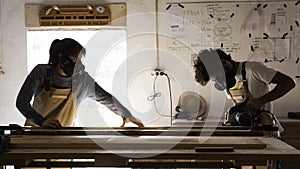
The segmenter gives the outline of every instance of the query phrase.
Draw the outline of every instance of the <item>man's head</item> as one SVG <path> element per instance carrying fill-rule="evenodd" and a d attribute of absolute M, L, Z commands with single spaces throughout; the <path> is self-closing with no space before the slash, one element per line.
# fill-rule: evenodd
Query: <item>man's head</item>
<path fill-rule="evenodd" d="M 210 50 L 205 49 L 205 50 L 199 52 L 199 53 L 194 63 L 195 73 L 195 77 L 196 81 L 202 85 L 206 85 L 209 80 L 211 80 L 215 81 L 215 87 L 219 90 L 223 90 L 227 88 L 230 88 L 234 86 L 236 82 L 235 79 L 235 74 L 234 63 L 235 63 L 231 58 L 231 56 L 227 54 L 223 51 L 219 49 L 214 50 L 212 49 L 208 49 Z"/>
<path fill-rule="evenodd" d="M 84 67 L 81 62 L 81 57 L 85 55 L 86 52 L 85 49 L 80 43 L 73 39 L 69 38 L 64 38 L 66 39 L 58 40 L 60 39 L 55 39 L 52 43 L 49 50 L 50 56 L 49 63 L 51 66 L 60 68 L 65 75 L 69 76 L 73 75 L 74 70 L 76 62 L 77 62 L 78 66 L 75 67 L 77 67 L 75 73 L 84 69 Z M 77 70 L 77 69 L 81 69 L 79 70 Z"/>

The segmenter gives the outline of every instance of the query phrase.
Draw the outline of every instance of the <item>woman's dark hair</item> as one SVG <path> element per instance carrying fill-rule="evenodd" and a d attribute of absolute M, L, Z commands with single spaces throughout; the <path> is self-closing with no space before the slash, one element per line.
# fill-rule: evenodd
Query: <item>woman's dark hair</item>
<path fill-rule="evenodd" d="M 195 74 L 195 80 L 203 86 L 207 84 L 207 83 L 210 79 L 210 77 L 207 70 L 209 70 L 210 73 L 215 73 L 222 72 L 223 67 L 219 67 L 221 66 L 217 64 L 217 60 L 225 60 L 232 61 L 231 56 L 227 54 L 223 51 L 220 49 L 206 49 L 199 52 L 197 57 L 194 62 Z"/>
<path fill-rule="evenodd" d="M 70 56 L 78 56 L 81 52 L 84 56 L 86 52 L 85 49 L 80 43 L 73 39 L 69 38 L 65 38 L 61 40 L 57 39 L 55 39 L 51 44 L 49 51 L 50 58 L 49 59 L 49 65 L 54 66 L 56 66 L 61 58 L 67 58 Z"/>

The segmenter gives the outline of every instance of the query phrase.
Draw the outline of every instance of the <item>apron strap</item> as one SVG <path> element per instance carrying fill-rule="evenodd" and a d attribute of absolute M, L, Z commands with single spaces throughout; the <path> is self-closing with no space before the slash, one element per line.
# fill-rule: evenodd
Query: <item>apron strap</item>
<path fill-rule="evenodd" d="M 248 84 L 246 78 L 246 73 L 245 66 L 246 62 L 242 62 L 242 71 L 241 69 L 242 77 L 243 85 L 247 93 L 248 91 L 249 93 Z M 231 90 L 227 88 L 226 93 L 227 91 L 227 93 L 231 98 L 235 105 L 236 104 L 238 103 L 230 91 Z"/>
<path fill-rule="evenodd" d="M 46 73 L 46 77 L 44 82 L 45 86 L 45 90 L 48 91 L 49 91 L 50 87 L 50 71 L 51 67 L 49 63 L 47 66 Z"/>
<path fill-rule="evenodd" d="M 245 88 L 247 91 L 248 92 L 249 92 L 248 87 L 248 83 L 246 79 L 246 73 L 245 66 L 246 62 L 243 62 L 242 65 L 242 69 L 241 74 L 242 72 L 242 78 L 244 83 L 243 83 Z"/>

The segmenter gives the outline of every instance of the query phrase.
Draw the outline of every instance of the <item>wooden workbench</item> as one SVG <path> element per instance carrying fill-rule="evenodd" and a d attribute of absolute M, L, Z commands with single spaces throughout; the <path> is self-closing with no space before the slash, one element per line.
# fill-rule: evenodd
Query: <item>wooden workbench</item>
<path fill-rule="evenodd" d="M 289 145 L 279 140 L 272 137 L 262 136 L 224 136 L 190 136 L 160 135 L 132 135 L 128 136 L 124 135 L 101 134 L 97 135 L 62 135 L 58 134 L 60 130 L 53 130 L 55 134 L 50 134 L 39 129 L 40 135 L 36 132 L 32 135 L 24 133 L 14 134 L 10 134 L 10 147 L 8 151 L 0 155 L 0 165 L 14 165 L 17 167 L 32 167 L 36 166 L 53 167 L 73 167 L 77 166 L 86 167 L 165 167 L 185 168 L 183 167 L 198 168 L 210 166 L 214 167 L 218 166 L 231 168 L 232 167 L 238 167 L 248 165 L 266 165 L 266 160 L 292 160 L 296 161 L 300 159 L 300 151 Z M 54 161 L 50 162 L 51 159 L 81 159 L 83 162 L 79 160 L 65 161 Z M 129 129 L 118 129 L 121 130 L 138 131 L 143 129 L 134 128 Z M 195 147 L 205 148 L 196 153 Z M 45 159 L 45 161 L 34 160 L 36 159 Z M 230 148 L 234 151 L 226 151 Z M 146 129 L 150 132 L 151 128 Z M 208 162 L 213 159 L 214 162 Z M 219 159 L 220 163 L 215 161 Z M 105 131 L 109 131 L 106 127 Z"/>

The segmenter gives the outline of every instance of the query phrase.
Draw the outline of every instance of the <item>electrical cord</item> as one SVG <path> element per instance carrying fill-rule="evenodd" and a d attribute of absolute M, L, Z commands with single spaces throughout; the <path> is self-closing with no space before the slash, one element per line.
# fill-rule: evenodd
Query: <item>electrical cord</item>
<path fill-rule="evenodd" d="M 170 117 L 171 120 L 170 121 L 172 127 L 173 116 L 173 113 L 172 106 L 173 108 L 172 101 L 173 103 L 172 98 L 171 85 L 170 78 L 167 74 L 162 72 L 164 76 L 165 75 L 167 77 L 168 83 L 169 92 L 170 102 L 170 113 L 171 119 Z"/>
<path fill-rule="evenodd" d="M 150 101 L 155 101 L 156 96 L 157 97 L 160 97 L 161 96 L 161 92 L 157 91 L 155 88 L 155 84 L 157 79 L 157 75 L 156 74 L 153 84 L 153 90 L 154 94 L 147 97 L 147 100 Z"/>
<path fill-rule="evenodd" d="M 172 101 L 173 103 L 172 98 L 171 85 L 170 78 L 167 73 L 161 72 L 156 72 L 154 81 L 153 82 L 153 95 L 150 95 L 147 99 L 148 101 L 152 101 L 154 102 L 154 106 L 156 113 L 163 117 L 171 117 L 171 126 L 172 124 L 173 112 L 172 108 L 173 106 Z M 170 102 L 170 113 L 172 114 L 168 115 L 165 115 L 159 112 L 157 108 L 156 101 L 156 97 L 160 97 L 161 96 L 161 92 L 157 91 L 156 88 L 156 82 L 157 78 L 159 75 L 162 76 L 166 76 L 168 81 L 169 96 Z"/>

